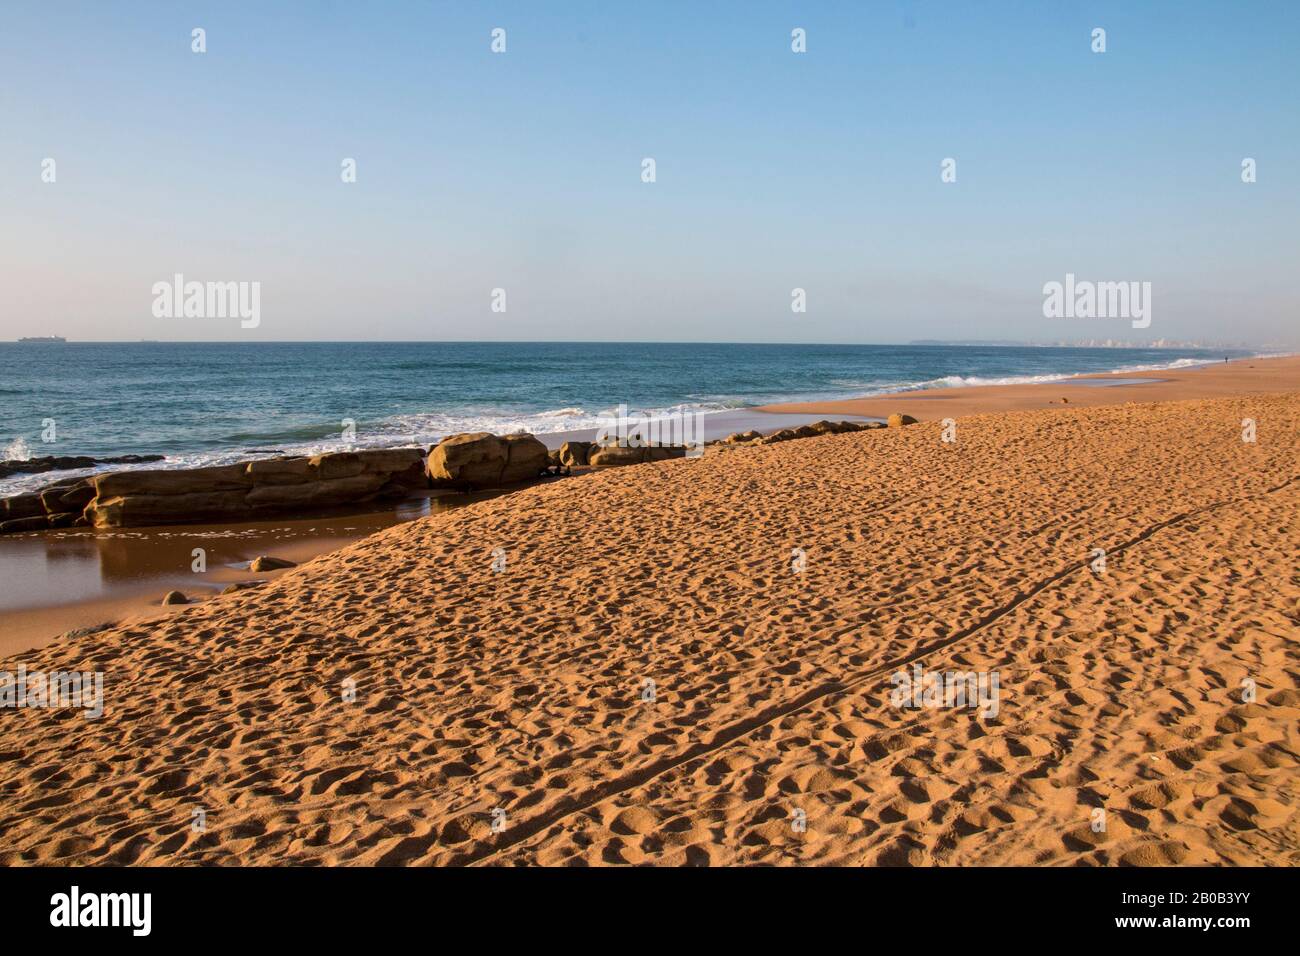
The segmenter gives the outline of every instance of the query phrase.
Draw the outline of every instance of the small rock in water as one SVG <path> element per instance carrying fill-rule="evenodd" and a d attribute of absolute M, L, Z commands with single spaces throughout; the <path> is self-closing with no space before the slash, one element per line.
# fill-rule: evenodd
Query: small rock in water
<path fill-rule="evenodd" d="M 188 598 L 180 591 L 174 590 L 167 593 L 162 600 L 162 605 L 182 605 L 190 603 Z"/>
<path fill-rule="evenodd" d="M 250 563 L 249 570 L 255 572 L 259 573 L 294 567 L 296 566 L 295 562 L 290 561 L 269 556 L 259 556 Z"/>

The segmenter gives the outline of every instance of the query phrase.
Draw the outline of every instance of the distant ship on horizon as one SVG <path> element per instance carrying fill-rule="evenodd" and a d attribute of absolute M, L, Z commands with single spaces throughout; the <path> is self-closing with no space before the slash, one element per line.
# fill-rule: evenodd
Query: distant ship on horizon
<path fill-rule="evenodd" d="M 21 343 L 66 343 L 66 338 L 59 336 L 44 336 L 42 337 L 22 337 L 17 340 Z"/>

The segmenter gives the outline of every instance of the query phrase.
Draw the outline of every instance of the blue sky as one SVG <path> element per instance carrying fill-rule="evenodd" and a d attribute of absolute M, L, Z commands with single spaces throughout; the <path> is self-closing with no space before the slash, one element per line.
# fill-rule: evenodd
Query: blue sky
<path fill-rule="evenodd" d="M 0 339 L 57 332 L 76 339 L 398 339 L 895 342 L 918 338 L 1004 339 L 1163 338 L 1300 344 L 1294 272 L 1300 251 L 1300 4 L 1165 2 L 574 3 L 236 3 L 6 4 L 0 34 L 0 284 Z M 1072 272 L 1089 279 L 1151 281 L 1153 325 L 1138 333 L 1121 319 L 1044 319 L 1042 285 Z M 261 282 L 262 322 L 255 330 L 224 319 L 154 318 L 151 285 L 180 272 L 188 279 Z M 1247 155 L 1258 162 L 1258 183 L 1242 184 L 1239 165 Z M 340 182 L 342 158 L 357 159 L 358 183 Z M 807 289 L 808 313 L 790 312 L 793 287 Z M 808 53 L 790 52 L 792 28 L 807 30 Z M 192 28 L 206 29 L 208 53 L 190 52 Z M 507 53 L 489 51 L 492 28 L 507 30 Z M 491 289 L 506 288 L 508 312 L 490 311 Z M 957 159 L 957 183 L 939 181 L 944 157 Z M 657 182 L 641 183 L 641 158 L 656 159 Z M 40 182 L 43 158 L 57 160 L 57 182 Z M 1092 28 L 1106 29 L 1107 52 L 1090 51 Z"/>

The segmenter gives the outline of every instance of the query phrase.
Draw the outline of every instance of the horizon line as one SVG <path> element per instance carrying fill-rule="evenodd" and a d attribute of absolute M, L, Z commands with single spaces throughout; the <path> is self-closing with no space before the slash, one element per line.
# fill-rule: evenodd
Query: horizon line
<path fill-rule="evenodd" d="M 1064 348 L 1095 349 L 1100 348 L 1238 350 L 1261 348 L 1300 348 L 1300 343 L 1271 342 L 1255 343 L 1182 343 L 1169 345 L 1112 340 L 1114 345 L 1091 345 L 1078 343 L 999 340 L 954 340 L 932 339 L 890 342 L 694 340 L 520 339 L 483 340 L 479 339 L 326 339 L 246 340 L 92 339 L 66 339 L 61 342 L 16 340 L 0 340 L 0 345 L 62 344 L 67 345 L 89 344 L 250 345 L 308 345 L 312 344 L 359 345 L 392 344 L 401 345 L 442 344 L 508 345 L 538 344 L 547 345 L 735 345 L 796 347 L 817 346 L 840 347 L 943 347 L 976 348 L 983 347 Z M 51 336 L 30 336 L 39 340 Z"/>

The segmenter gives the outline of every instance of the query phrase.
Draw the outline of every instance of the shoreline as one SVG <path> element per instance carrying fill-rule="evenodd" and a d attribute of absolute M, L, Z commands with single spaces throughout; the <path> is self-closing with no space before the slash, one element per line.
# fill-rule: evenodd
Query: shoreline
<path fill-rule="evenodd" d="M 1082 375 L 1051 382 L 946 387 L 824 401 L 776 403 L 759 407 L 765 413 L 834 416 L 853 415 L 878 418 L 895 412 L 910 415 L 922 422 L 984 414 L 1066 407 L 1097 407 L 1125 404 L 1252 396 L 1288 392 L 1300 386 L 1300 356 L 1291 355 L 1260 358 L 1244 358 L 1221 363 L 1147 372 L 1127 370 Z"/>
<path fill-rule="evenodd" d="M 174 572 L 189 561 L 178 553 L 164 574 L 143 550 L 111 545 L 114 540 L 135 536 L 169 541 L 264 540 L 263 553 L 294 557 L 265 549 L 276 545 L 262 536 L 269 528 L 287 528 L 299 537 L 323 529 L 303 553 L 313 557 L 329 554 L 392 525 L 498 495 L 516 493 L 529 485 L 467 495 L 424 495 L 392 502 L 390 507 L 313 517 L 290 516 L 251 522 L 221 522 L 111 530 L 79 529 L 52 530 L 0 537 L 0 563 L 11 581 L 29 580 L 24 595 L 42 589 L 38 579 L 52 568 L 68 569 L 80 562 L 84 574 L 94 571 L 85 565 L 98 561 L 99 586 L 83 584 L 70 600 L 49 595 L 50 583 L 43 582 L 47 595 L 18 606 L 0 604 L 0 658 L 47 645 L 71 630 L 105 623 L 120 624 L 157 619 L 175 612 L 159 605 L 163 593 L 194 579 Z M 709 434 L 710 439 L 745 425 L 768 433 L 825 416 L 878 422 L 896 411 L 924 421 L 1038 409 L 1060 409 L 1276 393 L 1300 388 L 1300 355 L 1183 368 L 1162 373 L 1159 378 L 1128 372 L 1099 373 L 1052 382 L 932 389 L 823 402 L 781 404 L 741 410 Z M 586 440 L 595 430 L 537 436 L 553 449 L 568 440 Z M 265 579 L 267 575 L 247 575 L 226 581 Z"/>
<path fill-rule="evenodd" d="M 388 444 L 369 446 L 350 446 L 339 444 L 335 447 L 316 446 L 306 451 L 271 449 L 213 454 L 211 459 L 196 464 L 187 459 L 152 461 L 138 465 L 19 472 L 0 478 L 0 498 L 32 492 L 60 480 L 79 480 L 109 473 L 140 471 L 182 472 L 234 464 L 244 464 L 274 456 L 302 457 L 308 455 L 402 451 L 417 447 L 436 447 L 437 442 L 432 446 Z M 719 440 L 730 434 L 754 429 L 770 431 L 812 423 L 818 416 L 800 412 L 786 414 L 762 411 L 757 406 L 703 413 L 703 436 L 705 441 Z M 558 451 L 565 442 L 590 442 L 596 437 L 600 428 L 584 428 L 533 434 L 550 451 Z M 879 420 L 869 416 L 845 415 L 840 418 L 857 421 Z"/>
<path fill-rule="evenodd" d="M 976 389 L 1052 386 L 1097 377 L 1166 377 L 1217 365 L 1208 357 L 1203 365 L 1179 366 L 1168 363 L 1128 364 L 1106 372 L 1065 373 L 1049 382 L 1038 381 L 1015 383 L 982 382 L 972 385 L 920 388 L 923 382 L 876 394 L 808 398 L 793 397 L 757 405 L 702 411 L 706 440 L 713 440 L 734 432 L 775 429 L 806 424 L 823 414 L 822 409 L 842 407 L 844 402 L 857 402 L 870 398 L 911 397 Z M 184 470 L 225 465 L 271 455 L 306 456 L 352 451 L 373 451 L 435 445 L 447 435 L 413 435 L 367 444 L 345 443 L 325 439 L 304 443 L 268 441 L 264 446 L 224 450 L 198 450 L 166 454 L 164 461 L 138 465 L 73 469 L 36 473 L 17 473 L 0 478 L 0 497 L 25 493 L 42 486 L 45 478 L 84 478 L 109 471 L 154 470 Z M 590 440 L 598 430 L 595 426 L 551 431 L 524 429 L 553 451 L 567 440 Z M 889 413 L 858 416 L 853 412 L 835 411 L 841 417 L 881 420 Z M 1231 362 L 1271 361 L 1282 356 L 1245 356 Z M 466 425 L 461 432 L 486 430 L 505 435 L 510 432 Z M 778 414 L 789 416 L 777 423 L 767 417 Z M 143 452 L 156 454 L 156 449 L 143 448 Z M 655 414 L 666 413 L 665 409 L 656 409 Z"/>

